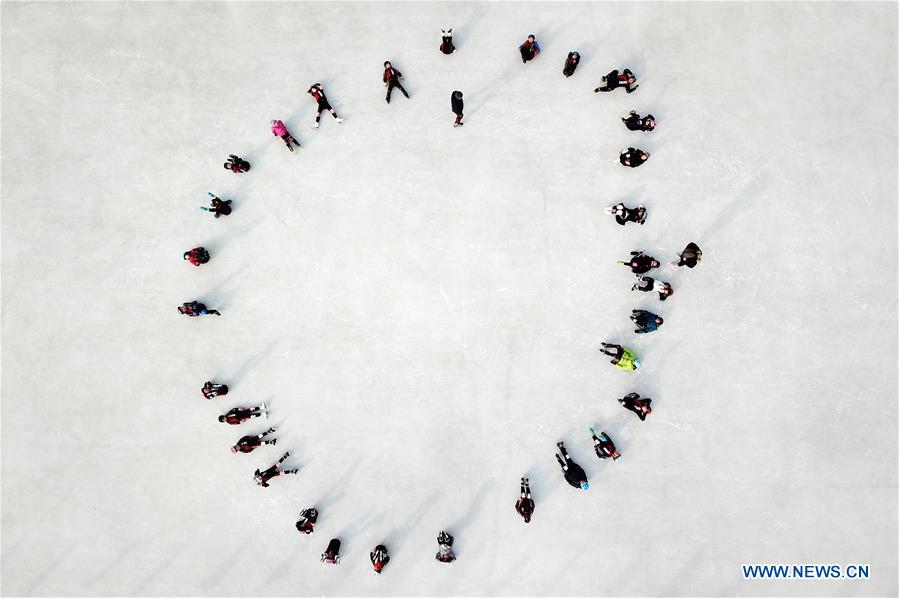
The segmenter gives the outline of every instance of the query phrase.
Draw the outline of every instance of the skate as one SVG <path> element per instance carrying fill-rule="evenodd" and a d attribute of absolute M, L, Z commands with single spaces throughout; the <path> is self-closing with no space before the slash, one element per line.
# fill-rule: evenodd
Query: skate
<path fill-rule="evenodd" d="M 464 123 L 460 123 L 462 122 L 458 123 L 454 123 L 454 128 L 457 127 L 463 126 Z"/>
<path fill-rule="evenodd" d="M 316 129 L 320 127 L 319 122 L 314 122 L 311 126 L 311 128 Z"/>
<path fill-rule="evenodd" d="M 338 124 L 339 124 L 343 123 L 343 119 L 338 117 L 335 118 L 335 119 Z"/>
<path fill-rule="evenodd" d="M 268 415 L 268 409 L 267 404 L 264 400 L 260 405 L 261 411 L 262 411 L 264 412 L 266 419 Z"/>

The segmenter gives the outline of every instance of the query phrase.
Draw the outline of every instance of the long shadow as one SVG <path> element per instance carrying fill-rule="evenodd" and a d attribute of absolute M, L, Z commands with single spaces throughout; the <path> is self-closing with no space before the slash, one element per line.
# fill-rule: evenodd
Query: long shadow
<path fill-rule="evenodd" d="M 282 338 L 274 338 L 263 349 L 248 359 L 235 371 L 228 375 L 218 371 L 213 378 L 215 380 L 226 380 L 230 389 L 239 386 L 249 372 L 271 354 L 274 349 L 280 342 Z"/>
<path fill-rule="evenodd" d="M 346 491 L 346 487 L 355 474 L 361 463 L 361 459 L 357 459 L 352 465 L 347 468 L 337 481 L 314 502 L 315 506 L 323 513 L 328 506 L 333 504 L 342 498 Z"/>
<path fill-rule="evenodd" d="M 227 243 L 231 243 L 245 236 L 252 230 L 258 226 L 259 218 L 253 221 L 234 228 L 229 229 L 202 243 L 202 246 L 205 247 L 213 258 L 220 253 L 223 246 Z"/>
<path fill-rule="evenodd" d="M 413 511 L 411 515 L 407 516 L 403 525 L 393 530 L 384 538 L 383 542 L 388 548 L 391 554 L 399 554 L 409 534 L 423 517 L 432 507 L 440 495 L 440 492 L 434 492 L 420 503 L 418 507 Z"/>
<path fill-rule="evenodd" d="M 475 495 L 471 503 L 462 515 L 461 515 L 445 529 L 457 539 L 453 547 L 455 552 L 458 552 L 459 543 L 458 538 L 464 530 L 470 526 L 477 513 L 483 509 L 484 505 L 483 499 L 487 492 L 497 485 L 496 479 L 491 477 L 483 483 Z M 461 544 L 464 546 L 465 541 L 463 537 Z"/>

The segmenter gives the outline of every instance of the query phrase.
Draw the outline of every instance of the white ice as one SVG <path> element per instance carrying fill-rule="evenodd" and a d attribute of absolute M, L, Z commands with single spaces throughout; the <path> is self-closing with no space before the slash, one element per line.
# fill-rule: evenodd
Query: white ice
<path fill-rule="evenodd" d="M 2 2 L 2 594 L 10 595 L 895 595 L 897 591 L 897 83 L 896 3 L 90 3 Z M 744 580 L 741 563 L 860 563 L 870 565 L 870 580 Z M 642 248 L 661 259 L 677 293 L 667 303 L 629 291 L 634 277 L 615 262 Z M 565 486 L 552 456 L 560 438 L 591 476 L 587 493 Z M 596 350 L 603 339 L 632 346 L 644 362 L 638 375 L 617 371 Z M 270 402 L 272 418 L 236 428 L 217 423 L 218 413 L 263 400 Z M 272 462 L 288 447 L 301 474 L 256 487 L 251 471 Z M 637 93 L 593 94 L 602 74 L 627 65 L 640 77 Z M 239 435 L 278 425 L 280 444 L 241 456 L 227 451 Z M 617 201 L 647 204 L 646 226 L 618 227 L 602 210 Z M 385 104 L 380 65 L 389 58 L 403 73 L 410 96 Z M 315 103 L 304 91 L 320 80 L 345 124 L 323 115 L 321 129 L 311 130 Z M 624 456 L 614 464 L 592 456 L 587 427 L 608 430 Z M 635 336 L 626 315 L 640 305 L 663 315 L 666 325 L 652 335 Z M 538 508 L 527 526 L 513 510 L 521 475 L 531 478 Z M 642 423 L 615 400 L 632 390 L 653 398 L 654 413 Z M 650 135 L 628 132 L 618 118 L 632 109 L 655 114 L 659 127 Z M 234 201 L 234 214 L 219 221 L 199 210 L 209 190 Z M 305 147 L 292 155 L 267 130 L 271 118 L 282 118 Z M 448 566 L 433 560 L 440 528 L 455 533 L 458 561 Z M 175 307 L 196 298 L 222 310 L 223 318 L 185 319 Z M 700 244 L 706 259 L 692 272 L 670 265 L 689 240 Z M 314 504 L 322 511 L 314 536 L 300 536 L 292 526 L 301 508 Z M 647 165 L 630 171 L 614 160 L 630 144 L 653 153 Z M 331 536 L 343 539 L 343 564 L 326 568 L 318 557 Z M 372 575 L 368 551 L 383 541 L 393 558 L 381 577 Z M 454 130 L 448 101 L 454 89 L 465 92 L 466 126 Z M 233 386 L 227 398 L 205 402 L 198 389 L 208 377 Z M 524 66 L 515 47 L 534 32 L 544 53 Z M 220 166 L 231 152 L 249 158 L 253 171 L 237 177 Z M 198 244 L 211 249 L 212 261 L 197 270 L 180 254 Z M 576 48 L 584 58 L 571 80 L 561 76 L 565 55 Z M 457 53 L 438 53 L 440 28 L 454 27 Z"/>

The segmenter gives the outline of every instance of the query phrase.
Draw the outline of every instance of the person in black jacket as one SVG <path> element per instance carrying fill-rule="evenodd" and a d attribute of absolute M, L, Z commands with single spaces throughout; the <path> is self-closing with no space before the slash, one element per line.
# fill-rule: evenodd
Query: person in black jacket
<path fill-rule="evenodd" d="M 246 435 L 239 439 L 235 445 L 231 447 L 231 452 L 235 453 L 239 452 L 244 453 L 248 453 L 263 445 L 273 445 L 277 444 L 277 438 L 266 439 L 265 437 L 276 432 L 276 428 L 270 428 L 259 434 L 253 435 Z"/>
<path fill-rule="evenodd" d="M 208 400 L 215 398 L 215 397 L 227 395 L 229 391 L 229 387 L 225 384 L 218 384 L 211 381 L 206 381 L 201 390 L 204 397 Z"/>
<path fill-rule="evenodd" d="M 589 487 L 586 474 L 582 467 L 573 461 L 569 456 L 563 442 L 561 441 L 557 443 L 560 454 L 556 454 L 556 458 L 562 469 L 564 478 L 572 487 L 587 490 Z"/>
<path fill-rule="evenodd" d="M 702 251 L 695 243 L 690 242 L 680 254 L 680 260 L 677 265 L 678 267 L 685 266 L 692 269 L 702 260 Z"/>
<path fill-rule="evenodd" d="M 598 458 L 603 459 L 611 458 L 614 461 L 621 457 L 617 451 L 613 441 L 606 432 L 602 432 L 597 436 L 593 428 L 589 428 L 594 445 L 594 449 Z"/>
<path fill-rule="evenodd" d="M 211 199 L 211 207 L 201 206 L 201 210 L 213 213 L 215 218 L 219 218 L 221 216 L 226 216 L 231 214 L 232 210 L 230 206 L 233 200 L 223 200 L 209 191 L 208 194 Z"/>
<path fill-rule="evenodd" d="M 651 269 L 660 267 L 660 263 L 651 256 L 645 254 L 641 251 L 632 251 L 631 254 L 632 257 L 629 262 L 619 261 L 620 264 L 630 267 L 634 274 L 643 274 L 651 270 Z"/>
<path fill-rule="evenodd" d="M 224 169 L 228 169 L 235 173 L 243 173 L 248 172 L 251 168 L 250 163 L 236 155 L 230 154 L 228 160 L 228 161 L 223 164 Z"/>
<path fill-rule="evenodd" d="M 443 53 L 447 55 L 454 53 L 456 49 L 454 46 L 452 36 L 452 28 L 446 30 L 441 30 L 442 34 L 442 41 L 439 50 Z"/>
<path fill-rule="evenodd" d="M 290 452 L 288 451 L 273 465 L 265 470 L 261 471 L 257 468 L 254 473 L 254 479 L 257 484 L 263 487 L 267 487 L 269 486 L 268 482 L 272 479 L 281 475 L 296 474 L 299 472 L 299 468 L 289 469 L 280 469 L 280 465 L 290 456 Z"/>
<path fill-rule="evenodd" d="M 308 535 L 314 533 L 314 526 L 317 521 L 318 512 L 315 507 L 310 507 L 305 509 L 301 512 L 298 520 L 296 523 L 296 529 L 300 532 L 304 533 Z"/>
<path fill-rule="evenodd" d="M 628 222 L 634 222 L 641 225 L 645 224 L 646 214 L 646 208 L 642 204 L 633 209 L 628 208 L 622 203 L 606 208 L 605 213 L 609 215 L 615 216 L 616 222 L 620 225 L 624 226 Z"/>
<path fill-rule="evenodd" d="M 648 398 L 641 398 L 639 394 L 635 393 L 630 393 L 617 401 L 623 406 L 623 407 L 633 412 L 639 417 L 641 421 L 644 421 L 647 415 L 651 414 L 652 410 L 650 406 L 652 400 Z"/>
<path fill-rule="evenodd" d="M 630 70 L 625 68 L 620 74 L 617 69 L 612 71 L 602 78 L 602 84 L 594 90 L 595 93 L 600 92 L 608 92 L 620 87 L 625 87 L 627 93 L 632 93 L 640 86 L 635 84 L 636 80 L 635 76 Z"/>
<path fill-rule="evenodd" d="M 384 544 L 380 544 L 370 551 L 370 559 L 376 574 L 380 574 L 385 566 L 389 563 L 390 559 L 387 548 Z"/>
<path fill-rule="evenodd" d="M 634 168 L 641 166 L 646 161 L 650 158 L 650 154 L 642 150 L 636 148 L 630 147 L 620 152 L 619 160 L 622 165 Z"/>
<path fill-rule="evenodd" d="M 451 107 L 452 111 L 455 115 L 454 127 L 458 127 L 463 125 L 462 121 L 463 115 L 463 108 L 464 104 L 463 99 L 463 93 L 460 91 L 454 91 L 451 95 Z"/>
<path fill-rule="evenodd" d="M 384 61 L 384 68 L 383 81 L 387 87 L 387 91 L 386 100 L 388 104 L 390 103 L 391 93 L 394 88 L 398 88 L 407 99 L 409 95 L 399 81 L 399 79 L 403 77 L 402 73 L 393 67 L 389 61 Z"/>
<path fill-rule="evenodd" d="M 532 515 L 535 508 L 535 504 L 531 496 L 528 478 L 521 478 L 521 495 L 515 505 L 516 512 L 518 512 L 523 518 L 525 523 L 529 523 Z"/>
<path fill-rule="evenodd" d="M 565 77 L 569 77 L 573 75 L 579 63 L 580 57 L 579 53 L 576 51 L 569 52 L 569 53 L 563 68 L 563 74 Z"/>
<path fill-rule="evenodd" d="M 626 128 L 632 131 L 640 131 L 649 132 L 655 129 L 655 119 L 653 115 L 649 114 L 642 118 L 636 111 L 631 110 L 627 118 L 622 118 L 622 120 L 625 124 Z"/>

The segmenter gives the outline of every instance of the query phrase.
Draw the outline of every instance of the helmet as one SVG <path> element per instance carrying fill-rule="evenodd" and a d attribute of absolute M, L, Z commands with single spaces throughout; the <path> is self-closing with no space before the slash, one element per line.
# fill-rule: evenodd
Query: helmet
<path fill-rule="evenodd" d="M 463 97 L 463 93 L 460 91 L 455 91 L 453 94 L 456 99 L 460 99 Z"/>
<path fill-rule="evenodd" d="M 589 488 L 589 484 L 587 481 L 583 481 L 582 483 L 581 481 L 580 488 L 583 490 L 588 490 Z"/>
<path fill-rule="evenodd" d="M 272 119 L 271 121 L 271 125 L 276 125 L 278 121 L 276 119 Z"/>
<path fill-rule="evenodd" d="M 528 37 L 529 40 L 533 39 L 534 40 L 535 40 L 535 36 L 534 34 L 530 34 Z"/>
<path fill-rule="evenodd" d="M 633 359 L 633 364 L 635 368 L 635 369 L 639 369 L 641 367 L 641 363 L 639 359 L 635 359 L 634 361 Z"/>
<path fill-rule="evenodd" d="M 219 415 L 218 417 L 218 421 L 220 422 L 224 422 L 225 420 L 225 415 Z"/>
<path fill-rule="evenodd" d="M 238 452 L 238 448 L 237 446 L 233 446 L 231 447 L 230 448 L 231 452 L 234 453 Z"/>

